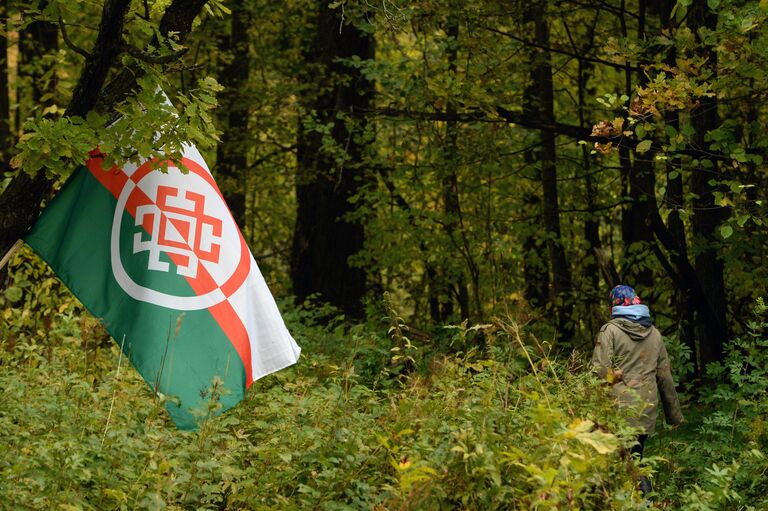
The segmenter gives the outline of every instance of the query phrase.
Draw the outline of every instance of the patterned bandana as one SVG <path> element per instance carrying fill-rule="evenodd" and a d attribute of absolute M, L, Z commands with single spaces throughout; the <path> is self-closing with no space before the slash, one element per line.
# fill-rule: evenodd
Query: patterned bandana
<path fill-rule="evenodd" d="M 632 287 L 625 285 L 618 285 L 612 289 L 609 295 L 611 306 L 625 306 L 641 304 L 642 303 L 639 297 L 635 293 L 634 289 Z"/>

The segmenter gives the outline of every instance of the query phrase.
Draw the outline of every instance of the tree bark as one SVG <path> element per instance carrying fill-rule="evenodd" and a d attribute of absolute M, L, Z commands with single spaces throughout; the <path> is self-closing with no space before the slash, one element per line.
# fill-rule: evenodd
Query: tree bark
<path fill-rule="evenodd" d="M 0 254 L 5 254 L 11 247 L 31 226 L 39 213 L 39 204 L 49 192 L 52 182 L 45 177 L 45 172 L 41 171 L 34 177 L 22 172 L 14 177 L 0 196 Z M 41 110 L 55 102 L 56 85 L 55 68 L 51 65 L 45 66 L 45 56 L 58 49 L 58 28 L 51 22 L 36 20 L 27 25 L 20 35 L 20 45 L 19 58 L 21 63 L 20 70 L 29 69 L 32 86 L 32 104 Z M 0 274 L 4 275 L 8 268 L 2 268 Z M 39 7 L 44 9 L 45 1 Z M 10 150 L 3 157 L 10 156 Z"/>
<path fill-rule="evenodd" d="M 250 24 L 250 11 L 241 3 L 234 3 L 230 17 L 231 33 L 220 50 L 231 51 L 231 62 L 220 68 L 219 82 L 225 87 L 219 103 L 227 114 L 227 120 L 217 152 L 217 171 L 224 179 L 222 190 L 227 204 L 241 230 L 246 224 L 246 207 L 245 172 L 247 165 L 246 141 L 248 137 L 248 121 L 249 115 L 248 102 L 244 93 L 250 71 L 249 39 L 248 28 Z"/>
<path fill-rule="evenodd" d="M 718 188 L 718 182 L 722 177 L 717 160 L 701 158 L 700 163 L 709 161 L 708 165 L 700 165 L 694 169 L 691 181 L 691 191 L 696 195 L 693 201 L 694 215 L 692 221 L 693 243 L 702 247 L 697 252 L 695 258 L 695 268 L 701 282 L 702 291 L 716 322 L 721 326 L 716 332 L 700 323 L 699 334 L 701 353 L 701 364 L 705 367 L 708 363 L 722 360 L 724 343 L 727 339 L 726 304 L 723 263 L 717 251 L 718 242 L 717 233 L 718 228 L 727 215 L 726 209 L 715 205 L 714 193 Z M 715 30 L 717 23 L 717 16 L 708 6 L 706 0 L 696 0 L 690 8 L 688 24 L 691 29 L 699 37 L 700 55 L 705 56 L 708 64 L 714 70 L 717 64 L 716 50 L 706 45 L 700 38 L 699 29 Z M 719 126 L 717 98 L 702 98 L 700 105 L 692 114 L 692 122 L 695 129 L 695 144 L 701 148 L 707 148 L 706 134 Z"/>
<path fill-rule="evenodd" d="M 458 151 L 458 126 L 456 121 L 447 121 L 446 126 L 446 146 L 447 164 L 442 173 L 442 195 L 444 212 L 446 216 L 445 225 L 446 232 L 458 252 L 468 251 L 467 243 L 463 243 L 464 237 L 461 207 L 458 188 L 459 184 L 456 170 L 459 158 Z M 454 279 L 449 275 L 443 275 L 444 279 L 448 280 L 448 287 L 453 290 L 459 306 L 461 320 L 468 320 L 470 316 L 469 307 L 469 297 L 464 269 L 459 269 Z M 446 33 L 448 37 L 453 39 L 454 43 L 450 46 L 446 53 L 449 61 L 449 72 L 455 76 L 457 72 L 459 22 L 454 14 L 449 17 Z M 456 115 L 456 106 L 454 101 L 448 98 L 445 112 Z M 441 319 L 445 321 L 450 314 L 447 309 L 445 316 Z M 470 260 L 472 255 L 465 252 L 464 257 Z M 449 294 L 448 300 L 453 300 Z"/>
<path fill-rule="evenodd" d="M 10 153 L 11 140 L 10 98 L 8 64 L 8 40 L 7 33 L 5 37 L 0 37 L 0 161 L 7 161 Z M 8 0 L 0 0 L 0 23 L 3 27 L 7 27 L 9 14 L 8 7 Z"/>
<path fill-rule="evenodd" d="M 556 141 L 555 133 L 550 130 L 541 130 L 540 135 L 542 144 L 540 153 L 543 202 L 542 210 L 546 241 L 552 273 L 552 281 L 556 310 L 559 339 L 568 340 L 573 338 L 572 312 L 573 306 L 571 294 L 572 288 L 571 274 L 562 240 L 559 215 L 559 204 L 557 182 Z M 538 93 L 537 98 L 540 117 L 545 124 L 555 124 L 552 68 L 548 53 L 541 52 L 535 58 L 532 72 L 533 86 Z M 545 47 L 549 47 L 549 28 L 547 18 L 547 1 L 543 0 L 531 6 L 536 42 Z"/>
<path fill-rule="evenodd" d="M 523 244 L 523 260 L 524 296 L 529 305 L 535 308 L 545 307 L 549 300 L 549 292 L 550 284 L 548 259 L 545 255 L 546 248 L 545 243 L 539 234 L 543 223 L 542 206 L 542 200 L 538 189 L 524 194 L 523 201 L 525 209 L 531 218 L 525 225 Z M 535 80 L 532 80 L 523 92 L 523 114 L 529 117 L 539 116 L 539 109 L 536 95 Z M 541 183 L 541 169 L 534 164 L 537 160 L 537 149 L 530 149 L 524 152 L 524 160 L 534 171 L 533 181 Z"/>
<path fill-rule="evenodd" d="M 309 76 L 304 77 L 306 86 L 302 101 L 306 114 L 300 125 L 297 145 L 298 173 L 296 182 L 297 216 L 293 239 L 291 263 L 291 278 L 295 295 L 299 303 L 315 293 L 353 318 L 362 318 L 366 282 L 364 270 L 350 265 L 349 259 L 363 248 L 364 235 L 363 226 L 345 217 L 356 209 L 350 200 L 359 191 L 365 177 L 362 161 L 365 148 L 361 132 L 355 132 L 341 116 L 370 107 L 374 86 L 356 69 L 338 60 L 356 56 L 364 60 L 373 57 L 373 41 L 370 36 L 352 25 L 344 25 L 340 11 L 328 8 L 327 2 L 318 2 L 314 39 L 305 54 Z M 330 136 L 344 153 L 342 159 L 330 154 L 324 146 L 324 134 L 310 125 L 314 122 L 321 126 L 331 125 Z"/>
<path fill-rule="evenodd" d="M 592 177 L 593 170 L 591 165 L 590 152 L 585 143 L 581 145 L 582 167 L 584 174 L 584 191 L 586 200 L 587 214 L 584 224 L 584 238 L 587 243 L 587 249 L 583 271 L 589 285 L 587 295 L 589 315 L 586 319 L 588 332 L 594 332 L 603 319 L 604 313 L 601 306 L 604 301 L 599 291 L 600 287 L 600 276 L 599 255 L 602 251 L 602 245 L 599 232 L 600 222 L 597 212 L 598 200 L 598 192 Z M 583 128 L 587 127 L 585 115 L 587 88 L 592 64 L 581 60 L 578 64 L 578 84 L 579 126 Z M 594 96 L 594 91 L 589 91 L 590 96 Z M 612 287 L 609 281 L 606 287 Z"/>
<path fill-rule="evenodd" d="M 666 169 L 666 183 L 665 202 L 671 210 L 667 217 L 667 224 L 669 232 L 677 248 L 678 256 L 688 261 L 687 239 L 684 225 L 680 212 L 684 207 L 684 192 L 682 172 L 682 163 L 680 158 L 671 157 L 667 160 Z M 677 315 L 678 333 L 682 342 L 689 348 L 692 354 L 693 372 L 696 377 L 701 376 L 698 361 L 699 356 L 694 329 L 694 304 L 685 289 L 677 285 L 677 292 L 674 300 L 675 310 Z M 669 22 L 676 0 L 663 0 L 659 6 L 659 15 L 661 22 L 661 29 L 670 29 Z M 679 112 L 673 111 L 665 114 L 665 124 L 679 131 Z M 667 51 L 665 59 L 667 65 L 672 66 L 676 65 L 676 50 L 674 46 Z"/>
<path fill-rule="evenodd" d="M 622 266 L 622 275 L 628 283 L 638 288 L 644 296 L 653 289 L 653 272 L 644 264 L 646 259 L 651 253 L 651 246 L 654 242 L 653 234 L 646 221 L 655 202 L 655 184 L 654 149 L 644 153 L 634 151 L 632 161 L 629 161 L 629 151 L 625 149 L 622 155 L 622 166 L 628 173 L 626 177 L 631 203 L 623 218 L 623 240 L 625 248 L 624 260 L 626 264 Z M 638 3 L 638 41 L 645 39 L 645 1 L 641 0 Z M 625 70 L 626 88 L 630 97 L 634 88 L 633 80 L 629 65 Z M 647 84 L 648 79 L 644 71 L 639 71 L 637 75 L 638 85 L 641 87 Z M 625 21 L 622 21 L 622 32 L 625 38 L 628 34 Z"/>

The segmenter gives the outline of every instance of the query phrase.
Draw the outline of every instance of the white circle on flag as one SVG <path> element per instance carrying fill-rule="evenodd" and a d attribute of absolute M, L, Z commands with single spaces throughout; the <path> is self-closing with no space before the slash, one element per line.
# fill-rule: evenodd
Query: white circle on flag
<path fill-rule="evenodd" d="M 152 169 L 147 162 L 131 175 L 120 192 L 114 214 L 110 244 L 113 274 L 120 287 L 131 297 L 137 300 L 176 310 L 197 310 L 209 308 L 225 300 L 243 284 L 250 270 L 250 253 L 209 171 L 193 161 L 186 158 L 182 161 L 189 171 L 186 175 L 170 163 L 167 172 Z M 180 278 L 188 284 L 193 295 L 176 295 L 150 287 L 152 282 L 167 281 Z M 149 262 L 139 270 L 150 274 L 145 285 L 138 284 L 126 269 L 126 265 L 136 271 L 136 260 L 129 265 L 123 263 L 127 252 Z M 126 210 L 135 221 L 130 240 L 124 238 L 126 230 L 124 224 Z"/>

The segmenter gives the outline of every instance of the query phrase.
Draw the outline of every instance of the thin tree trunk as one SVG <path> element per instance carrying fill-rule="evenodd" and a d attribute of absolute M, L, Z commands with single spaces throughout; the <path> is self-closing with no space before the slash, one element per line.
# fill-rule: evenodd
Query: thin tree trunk
<path fill-rule="evenodd" d="M 8 39 L 7 34 L 0 38 L 0 161 L 7 161 L 10 153 L 10 146 L 12 142 L 11 135 L 10 108 L 10 98 L 8 64 Z M 9 14 L 8 7 L 8 0 L 0 0 L 0 23 L 3 27 L 7 27 Z"/>
<path fill-rule="evenodd" d="M 350 265 L 350 258 L 363 248 L 364 238 L 363 226 L 345 217 L 356 209 L 350 200 L 359 191 L 365 177 L 362 162 L 365 145 L 360 139 L 361 133 L 353 132 L 339 114 L 353 114 L 370 106 L 374 87 L 356 68 L 352 68 L 338 60 L 355 56 L 365 60 L 373 57 L 373 41 L 370 35 L 351 25 L 343 25 L 342 12 L 327 7 L 327 2 L 319 2 L 315 37 L 305 56 L 310 73 L 306 80 L 307 89 L 302 101 L 307 114 L 300 125 L 297 145 L 298 171 L 296 187 L 297 215 L 292 247 L 291 278 L 297 300 L 302 301 L 316 293 L 351 317 L 362 317 L 366 282 L 364 270 Z M 342 163 L 324 149 L 324 134 L 311 127 L 308 119 L 313 116 L 313 121 L 321 126 L 332 124 L 330 135 L 347 156 Z"/>
<path fill-rule="evenodd" d="M 564 340 L 571 340 L 573 336 L 573 328 L 571 315 L 573 306 L 571 294 L 572 288 L 571 274 L 562 240 L 559 215 L 559 206 L 557 182 L 556 149 L 556 138 L 553 130 L 541 130 L 541 171 L 543 198 L 543 206 L 542 210 L 545 230 L 547 234 L 547 245 L 552 273 L 553 288 L 557 310 L 557 320 L 559 336 Z M 555 125 L 552 69 L 548 53 L 541 52 L 534 63 L 533 76 L 535 86 L 538 91 L 538 97 L 541 119 L 545 124 Z M 549 28 L 547 18 L 547 2 L 543 1 L 533 8 L 536 43 L 544 47 L 549 47 Z"/>
<path fill-rule="evenodd" d="M 462 214 L 458 188 L 458 178 L 456 170 L 459 158 L 458 153 L 458 126 L 456 121 L 447 121 L 446 126 L 446 135 L 447 141 L 446 148 L 447 164 L 443 171 L 442 182 L 442 194 L 444 211 L 446 216 L 445 227 L 446 232 L 456 247 L 457 252 L 466 248 L 459 238 L 463 238 Z M 454 281 L 448 284 L 453 290 L 459 306 L 461 320 L 468 320 L 470 316 L 469 311 L 469 296 L 464 269 L 460 269 L 453 280 L 447 275 L 443 277 Z M 454 40 L 446 53 L 449 61 L 449 71 L 455 76 L 457 72 L 459 26 L 458 18 L 451 14 L 446 30 L 448 37 Z M 454 100 L 448 99 L 445 112 L 455 117 L 456 107 Z"/>
<path fill-rule="evenodd" d="M 667 225 L 670 233 L 678 249 L 679 256 L 688 260 L 687 242 L 684 224 L 679 211 L 684 207 L 684 192 L 680 158 L 669 158 L 666 164 L 666 183 L 665 202 L 671 210 L 667 218 Z M 674 302 L 677 315 L 678 331 L 681 340 L 690 350 L 694 367 L 694 376 L 701 376 L 698 361 L 699 356 L 694 329 L 694 304 L 684 289 L 678 287 Z M 669 22 L 676 0 L 666 0 L 663 4 L 660 12 L 661 28 L 669 28 Z M 665 117 L 665 124 L 672 127 L 679 131 L 679 112 L 668 112 Z M 676 61 L 676 51 L 673 46 L 667 53 L 665 61 L 667 65 L 674 66 Z"/>
<path fill-rule="evenodd" d="M 524 195 L 523 200 L 525 210 L 530 219 L 524 228 L 523 254 L 524 296 L 529 305 L 535 308 L 543 308 L 549 301 L 550 290 L 549 261 L 545 255 L 546 249 L 545 242 L 540 235 L 541 227 L 544 223 L 541 194 L 537 189 Z M 541 118 L 541 110 L 538 86 L 534 69 L 531 69 L 531 80 L 523 92 L 523 115 L 527 118 Z M 524 161 L 533 171 L 532 180 L 536 183 L 541 183 L 541 169 L 536 163 L 539 159 L 540 145 L 524 151 Z M 526 14 L 526 21 L 531 21 L 535 17 L 529 8 Z M 535 58 L 536 52 L 531 52 L 530 57 L 531 61 Z"/>
<path fill-rule="evenodd" d="M 589 285 L 588 299 L 589 309 L 589 315 L 587 319 L 587 327 L 589 332 L 594 332 L 596 327 L 595 323 L 599 324 L 603 316 L 598 306 L 602 301 L 599 293 L 600 273 L 598 255 L 602 250 L 602 246 L 599 233 L 599 219 L 596 212 L 597 204 L 597 190 L 592 178 L 592 169 L 589 151 L 586 145 L 582 145 L 582 167 L 584 174 L 584 187 L 588 212 L 584 225 L 584 238 L 587 243 L 587 250 L 586 263 L 583 270 Z M 582 129 L 586 127 L 585 113 L 587 86 L 589 75 L 585 62 L 580 60 L 578 66 L 578 88 L 579 124 Z"/>
<path fill-rule="evenodd" d="M 644 296 L 653 290 L 653 273 L 644 263 L 646 258 L 652 254 L 651 247 L 655 242 L 652 230 L 648 228 L 649 209 L 655 204 L 655 179 L 654 154 L 651 150 L 645 153 L 634 153 L 629 175 L 629 194 L 631 201 L 627 220 L 624 226 L 624 242 L 626 252 L 624 258 L 628 263 L 623 270 L 623 275 L 628 282 L 640 289 Z M 644 40 L 645 36 L 646 2 L 641 0 L 638 3 L 638 41 Z M 645 72 L 638 72 L 637 77 L 639 87 L 646 85 L 648 80 Z M 633 90 L 631 74 L 626 77 L 629 81 L 627 88 Z"/>
<path fill-rule="evenodd" d="M 219 69 L 219 81 L 224 87 L 221 101 L 223 110 L 228 112 L 227 120 L 217 152 L 217 164 L 216 169 L 224 179 L 222 189 L 225 200 L 239 226 L 243 229 L 246 224 L 246 193 L 245 174 L 247 166 L 246 142 L 248 138 L 248 121 L 249 117 L 248 102 L 244 88 L 247 83 L 250 71 L 249 38 L 250 12 L 243 3 L 235 2 L 232 6 L 232 12 L 230 17 L 231 31 L 223 49 L 231 52 L 232 61 Z"/>

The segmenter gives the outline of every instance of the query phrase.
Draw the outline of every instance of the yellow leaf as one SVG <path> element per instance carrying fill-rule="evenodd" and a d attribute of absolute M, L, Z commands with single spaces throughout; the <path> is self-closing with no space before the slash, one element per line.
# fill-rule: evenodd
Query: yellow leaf
<path fill-rule="evenodd" d="M 592 447 L 600 454 L 607 454 L 615 451 L 618 447 L 618 439 L 614 435 L 597 430 L 593 432 L 581 434 L 577 438 L 579 441 Z"/>
<path fill-rule="evenodd" d="M 565 435 L 566 438 L 572 438 L 576 437 L 581 434 L 588 432 L 593 428 L 594 424 L 591 420 L 576 419 L 568 426 L 568 430 Z"/>

